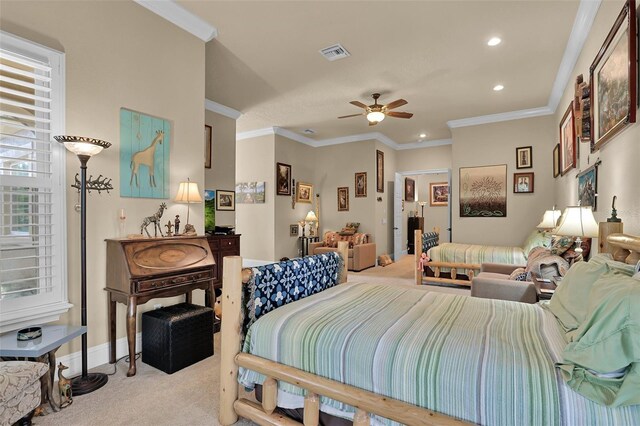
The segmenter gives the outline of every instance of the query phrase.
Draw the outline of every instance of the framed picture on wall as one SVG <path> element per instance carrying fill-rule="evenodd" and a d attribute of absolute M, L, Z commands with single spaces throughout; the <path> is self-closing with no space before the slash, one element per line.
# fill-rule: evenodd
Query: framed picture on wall
<path fill-rule="evenodd" d="M 555 178 L 560 175 L 560 157 L 559 153 L 560 145 L 558 144 L 557 143 L 553 150 L 553 177 Z"/>
<path fill-rule="evenodd" d="M 560 171 L 562 175 L 566 174 L 570 169 L 576 166 L 576 160 L 577 156 L 576 152 L 575 121 L 573 111 L 573 102 L 571 102 L 568 107 L 562 119 L 559 127 L 560 135 Z"/>
<path fill-rule="evenodd" d="M 291 224 L 290 227 L 290 237 L 298 237 L 299 233 L 299 225 L 297 224 Z"/>
<path fill-rule="evenodd" d="M 355 197 L 367 197 L 367 172 L 356 172 L 355 175 Z"/>
<path fill-rule="evenodd" d="M 577 175 L 578 183 L 578 197 L 581 206 L 592 206 L 593 211 L 597 211 L 597 165 L 600 163 L 597 163 Z"/>
<path fill-rule="evenodd" d="M 313 185 L 306 183 L 301 182 L 297 182 L 296 187 L 296 203 L 312 203 Z"/>
<path fill-rule="evenodd" d="M 468 167 L 461 167 L 459 170 L 459 193 L 460 217 L 479 217 L 483 218 L 492 217 L 507 217 L 507 164 L 499 165 Z"/>
<path fill-rule="evenodd" d="M 411 178 L 405 178 L 405 201 L 410 202 L 414 202 L 415 200 L 415 180 Z"/>
<path fill-rule="evenodd" d="M 449 201 L 449 184 L 446 182 L 438 182 L 436 183 L 430 183 L 430 206 L 447 206 Z"/>
<path fill-rule="evenodd" d="M 278 162 L 276 166 L 276 185 L 277 189 L 276 194 L 279 195 L 291 196 L 291 165 Z"/>
<path fill-rule="evenodd" d="M 513 193 L 534 193 L 534 173 L 514 173 L 514 186 Z"/>
<path fill-rule="evenodd" d="M 221 211 L 235 211 L 235 191 L 221 190 L 217 189 L 215 193 L 216 199 L 216 210 Z"/>
<path fill-rule="evenodd" d="M 592 97 L 590 115 L 592 135 L 591 140 L 591 152 L 597 150 L 630 124 L 636 122 L 637 96 L 637 62 L 636 9 L 634 0 L 627 0 L 625 4 L 592 64 L 590 68 L 590 92 Z"/>
<path fill-rule="evenodd" d="M 337 190 L 337 197 L 338 211 L 349 211 L 349 188 L 347 187 L 338 187 Z"/>
<path fill-rule="evenodd" d="M 212 160 L 212 127 L 208 125 L 205 125 L 205 168 L 211 168 Z"/>
<path fill-rule="evenodd" d="M 384 193 L 384 152 L 380 151 L 381 150 L 376 150 L 376 191 L 380 193 Z"/>
<path fill-rule="evenodd" d="M 532 168 L 532 145 L 527 147 L 516 147 L 516 168 L 521 169 Z"/>

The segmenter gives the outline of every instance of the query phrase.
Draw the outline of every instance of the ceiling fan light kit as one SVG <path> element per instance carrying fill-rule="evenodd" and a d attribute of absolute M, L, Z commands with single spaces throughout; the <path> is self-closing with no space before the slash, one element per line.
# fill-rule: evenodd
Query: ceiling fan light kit
<path fill-rule="evenodd" d="M 371 95 L 374 100 L 374 104 L 368 106 L 358 101 L 350 101 L 351 104 L 365 110 L 362 114 L 354 114 L 338 117 L 339 119 L 360 116 L 364 115 L 367 119 L 370 126 L 375 125 L 384 120 L 386 116 L 407 119 L 412 117 L 413 113 L 391 111 L 391 110 L 404 105 L 408 102 L 403 99 L 399 99 L 388 104 L 384 105 L 377 104 L 377 101 L 380 96 L 379 92 Z"/>

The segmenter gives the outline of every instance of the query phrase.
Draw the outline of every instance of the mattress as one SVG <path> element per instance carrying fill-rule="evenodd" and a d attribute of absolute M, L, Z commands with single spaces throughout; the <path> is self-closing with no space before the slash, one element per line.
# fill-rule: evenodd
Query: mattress
<path fill-rule="evenodd" d="M 335 287 L 272 311 L 252 325 L 245 340 L 244 351 L 316 374 L 478 424 L 491 425 L 571 425 L 584 424 L 615 425 L 640 424 L 640 406 L 610 408 L 591 402 L 566 386 L 554 366 L 566 344 L 561 330 L 552 314 L 538 305 L 534 305 L 429 292 L 415 287 L 355 283 Z M 278 395 L 278 405 L 285 408 L 303 407 L 304 390 L 280 381 Z M 322 396 L 321 411 L 352 419 L 354 408 Z M 264 381 L 264 376 L 249 370 L 240 369 L 239 382 L 249 388 Z M 372 417 L 372 424 L 396 424 L 381 417 Z"/>
<path fill-rule="evenodd" d="M 432 261 L 473 264 L 492 263 L 502 263 L 514 265 L 526 265 L 526 258 L 522 247 L 496 246 L 455 243 L 444 243 L 438 246 L 432 247 L 427 253 Z M 449 272 L 450 268 L 440 267 L 441 272 Z M 458 269 L 458 273 L 466 273 L 465 269 Z"/>

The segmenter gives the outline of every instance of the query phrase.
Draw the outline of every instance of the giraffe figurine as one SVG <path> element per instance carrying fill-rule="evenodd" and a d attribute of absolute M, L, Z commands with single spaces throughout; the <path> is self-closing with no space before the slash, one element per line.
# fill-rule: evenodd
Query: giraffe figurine
<path fill-rule="evenodd" d="M 135 184 L 137 188 L 139 186 L 138 175 L 139 167 L 143 165 L 147 166 L 149 171 L 149 183 L 150 187 L 156 187 L 154 172 L 155 170 L 155 156 L 156 144 L 163 144 L 164 130 L 157 130 L 156 135 L 149 147 L 145 148 L 145 149 L 134 153 L 131 157 L 130 166 L 131 170 L 130 187 L 132 184 L 135 176 Z"/>
<path fill-rule="evenodd" d="M 164 237 L 161 226 L 160 222 L 160 218 L 162 217 L 164 211 L 167 207 L 165 203 L 162 203 L 159 208 L 159 209 L 154 215 L 144 218 L 140 229 L 140 233 L 146 232 L 148 237 L 151 237 L 146 227 L 152 223 L 154 224 L 155 237 L 157 237 L 158 230 L 160 231 L 160 235 Z"/>

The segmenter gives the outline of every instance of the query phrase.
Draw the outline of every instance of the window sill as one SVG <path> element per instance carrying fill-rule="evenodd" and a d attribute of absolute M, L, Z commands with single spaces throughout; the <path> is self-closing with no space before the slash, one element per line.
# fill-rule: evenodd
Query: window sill
<path fill-rule="evenodd" d="M 0 314 L 0 333 L 11 331 L 37 324 L 42 324 L 59 320 L 60 316 L 67 312 L 73 305 L 65 301 L 41 306 L 36 306 L 23 309 L 4 314 Z"/>

